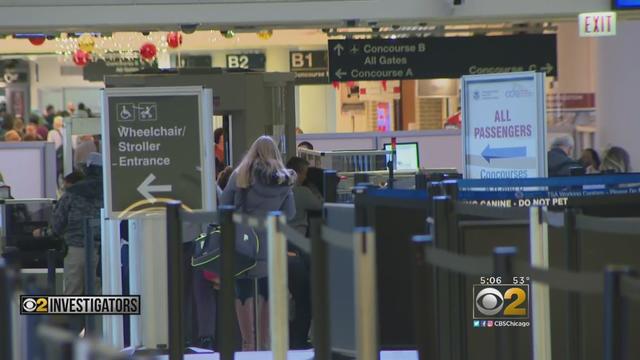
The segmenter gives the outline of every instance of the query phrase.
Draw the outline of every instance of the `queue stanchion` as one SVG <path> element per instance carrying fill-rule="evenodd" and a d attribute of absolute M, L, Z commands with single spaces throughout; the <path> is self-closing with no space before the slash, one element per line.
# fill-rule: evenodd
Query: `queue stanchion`
<path fill-rule="evenodd" d="M 453 359 L 467 359 L 467 352 L 466 320 L 464 317 L 466 304 L 463 303 L 465 288 L 465 278 L 463 274 L 455 273 L 449 273 L 450 278 L 451 324 L 451 330 L 453 335 L 453 339 L 457 339 L 459 343 L 451 347 Z M 459 233 L 458 219 L 453 210 L 454 204 L 458 196 L 458 184 L 457 180 L 442 180 L 442 191 L 451 199 L 450 203 L 448 221 L 448 250 L 454 253 L 463 253 L 463 243 L 462 238 Z"/>
<path fill-rule="evenodd" d="M 96 269 L 94 262 L 95 246 L 94 233 L 92 225 L 93 219 L 88 217 L 84 219 L 83 226 L 83 230 L 85 238 L 85 254 L 84 252 L 85 257 L 84 280 L 85 293 L 87 296 L 91 296 L 95 295 Z M 85 335 L 95 335 L 96 327 L 94 315 L 85 315 Z"/>
<path fill-rule="evenodd" d="M 496 247 L 493 252 L 494 267 L 496 276 L 502 277 L 503 281 L 509 281 L 513 275 L 513 269 L 514 261 L 517 250 L 515 247 Z M 511 360 L 517 358 L 516 353 L 514 333 L 512 329 L 502 327 L 498 327 L 496 330 L 496 337 L 497 343 L 496 352 L 498 360 Z"/>
<path fill-rule="evenodd" d="M 571 292 L 567 292 L 566 297 L 566 348 L 567 358 L 572 359 L 578 359 L 583 358 L 580 344 L 581 334 L 581 320 L 580 299 L 578 294 Z M 564 249 L 566 256 L 566 269 L 570 271 L 579 271 L 579 241 L 576 226 L 576 217 L 578 210 L 574 208 L 566 208 L 564 215 Z"/>
<path fill-rule="evenodd" d="M 358 227 L 354 229 L 354 264 L 355 270 L 356 338 L 356 343 L 357 359 L 366 359 L 375 360 L 379 359 L 378 330 L 378 321 L 376 271 L 376 253 L 375 236 L 372 229 L 368 227 Z"/>
<path fill-rule="evenodd" d="M 330 320 L 329 303 L 328 271 L 327 254 L 327 245 L 323 239 L 321 233 L 322 219 L 320 216 L 314 216 L 309 218 L 310 224 L 311 248 L 311 275 L 312 281 L 311 285 L 312 299 L 313 326 L 314 360 L 331 360 Z"/>
<path fill-rule="evenodd" d="M 438 344 L 437 346 L 439 359 L 452 359 L 452 344 L 450 340 L 455 338 L 452 327 L 452 311 L 451 286 L 449 273 L 445 270 L 439 269 L 434 269 L 435 291 L 436 289 L 435 310 L 437 327 L 442 335 L 438 337 Z M 449 196 L 437 196 L 433 198 L 433 206 L 434 224 L 432 233 L 434 241 L 434 247 L 445 250 L 449 249 L 450 234 L 449 221 L 451 206 L 451 200 Z"/>
<path fill-rule="evenodd" d="M 433 276 L 431 267 L 425 260 L 425 248 L 433 246 L 433 237 L 428 235 L 417 235 L 412 237 L 412 253 L 413 267 L 412 276 L 414 303 L 414 326 L 418 355 L 418 360 L 427 360 L 437 358 L 436 349 L 437 339 L 439 332 L 434 328 L 433 310 L 424 305 L 429 304 L 428 298 L 433 296 L 433 289 L 427 285 L 431 283 Z"/>
<path fill-rule="evenodd" d="M 281 226 L 285 219 L 280 211 L 270 212 L 267 218 L 268 260 L 269 274 L 268 278 L 269 292 L 269 319 L 271 348 L 274 360 L 286 360 L 289 346 L 288 295 L 289 297 L 288 285 L 287 240 L 282 231 Z"/>
<path fill-rule="evenodd" d="M 367 220 L 367 208 L 363 202 L 363 199 L 367 192 L 367 186 L 356 186 L 351 190 L 354 196 L 355 216 L 355 227 L 363 227 L 368 225 Z"/>
<path fill-rule="evenodd" d="M 604 360 L 621 360 L 628 359 L 629 339 L 629 308 L 628 301 L 622 296 L 621 289 L 621 278 L 625 275 L 631 275 L 635 272 L 630 268 L 625 266 L 609 266 L 605 269 L 604 284 Z"/>
<path fill-rule="evenodd" d="M 415 189 L 418 190 L 427 190 L 428 184 L 427 175 L 421 172 L 418 172 L 415 176 Z"/>
<path fill-rule="evenodd" d="M 453 179 L 450 179 L 442 181 L 442 186 L 444 190 L 444 193 L 449 196 L 453 199 L 456 200 L 458 197 L 458 181 Z"/>
<path fill-rule="evenodd" d="M 220 360 L 234 360 L 235 338 L 235 281 L 234 277 L 235 261 L 235 247 L 236 227 L 233 221 L 233 215 L 235 208 L 232 206 L 220 206 L 219 210 L 220 214 L 221 232 L 222 239 L 221 248 L 221 272 L 220 276 L 221 280 L 219 296 L 220 296 L 218 319 L 219 324 L 217 334 L 221 334 L 218 337 L 218 350 L 220 353 Z"/>
<path fill-rule="evenodd" d="M 354 184 L 367 183 L 369 182 L 369 174 L 365 173 L 355 173 L 354 176 Z"/>
<path fill-rule="evenodd" d="M 13 342 L 12 329 L 12 319 L 13 315 L 11 301 L 12 303 L 13 293 L 10 278 L 10 271 L 4 259 L 0 256 L 0 358 L 5 359 L 12 359 L 13 351 L 12 340 Z"/>
<path fill-rule="evenodd" d="M 183 260 L 182 229 L 181 208 L 182 204 L 178 201 L 171 201 L 166 204 L 167 232 L 168 305 L 169 314 L 168 321 L 169 360 L 183 360 L 185 344 L 183 333 L 183 314 L 182 316 L 183 304 L 184 273 Z"/>
<path fill-rule="evenodd" d="M 338 176 L 336 170 L 324 170 L 323 175 L 323 191 L 324 201 L 327 203 L 337 203 L 337 194 Z"/>
<path fill-rule="evenodd" d="M 48 249 L 46 258 L 47 264 L 47 290 L 49 295 L 55 295 L 57 290 L 56 279 L 56 268 L 57 256 L 58 252 L 54 249 Z"/>

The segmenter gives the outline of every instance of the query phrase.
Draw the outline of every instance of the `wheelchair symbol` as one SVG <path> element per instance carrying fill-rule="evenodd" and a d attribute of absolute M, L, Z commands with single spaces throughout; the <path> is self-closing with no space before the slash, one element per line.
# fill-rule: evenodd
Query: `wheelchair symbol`
<path fill-rule="evenodd" d="M 127 103 L 123 104 L 118 104 L 117 113 L 117 119 L 120 121 L 134 121 L 135 119 L 135 113 L 133 110 L 134 106 L 135 105 L 130 103 Z"/>

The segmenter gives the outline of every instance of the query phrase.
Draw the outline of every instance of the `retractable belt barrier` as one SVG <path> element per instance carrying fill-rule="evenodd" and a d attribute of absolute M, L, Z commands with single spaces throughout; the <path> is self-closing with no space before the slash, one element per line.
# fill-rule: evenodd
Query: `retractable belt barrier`
<path fill-rule="evenodd" d="M 628 318 L 628 310 L 624 300 L 628 299 L 640 301 L 640 279 L 627 269 L 618 267 L 608 266 L 604 273 L 573 272 L 557 269 L 544 269 L 536 267 L 521 261 L 515 261 L 512 256 L 508 256 L 507 261 L 512 274 L 529 274 L 531 280 L 546 284 L 552 288 L 564 291 L 570 291 L 583 294 L 603 294 L 605 305 L 605 360 L 628 359 L 626 349 L 628 338 L 628 330 L 624 319 Z M 493 257 L 486 256 L 482 257 L 463 255 L 432 247 L 432 240 L 422 237 L 418 240 L 423 243 L 428 242 L 424 256 L 425 261 L 435 267 L 466 275 L 476 275 L 501 274 L 496 258 L 504 248 L 495 248 Z M 512 342 L 498 340 L 503 348 L 498 350 L 500 354 L 513 354 Z"/>

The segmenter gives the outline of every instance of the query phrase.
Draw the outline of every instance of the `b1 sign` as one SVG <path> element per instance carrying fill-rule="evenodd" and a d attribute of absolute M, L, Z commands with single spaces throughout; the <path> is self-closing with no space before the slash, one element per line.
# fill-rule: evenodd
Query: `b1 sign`
<path fill-rule="evenodd" d="M 545 140 L 546 136 L 544 77 L 543 73 L 528 72 L 473 76 L 462 77 L 463 117 L 463 151 L 464 174 L 467 179 L 523 178 L 545 177 L 547 169 Z"/>
<path fill-rule="evenodd" d="M 598 12 L 596 13 L 583 13 L 579 15 L 579 33 L 580 37 L 591 37 L 612 36 L 616 36 L 617 20 L 617 14 L 614 12 Z"/>

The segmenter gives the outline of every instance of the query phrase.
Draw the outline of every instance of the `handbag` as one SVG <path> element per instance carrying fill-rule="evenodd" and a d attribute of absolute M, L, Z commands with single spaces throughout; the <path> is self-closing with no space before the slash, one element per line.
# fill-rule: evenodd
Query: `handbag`
<path fill-rule="evenodd" d="M 219 274 L 221 270 L 221 252 L 222 235 L 220 225 L 216 224 L 209 224 L 206 231 L 194 239 L 194 249 L 191 261 L 192 267 L 203 270 L 205 270 Z M 253 228 L 242 229 L 242 226 L 236 226 L 235 253 L 235 261 L 234 276 L 237 277 L 243 276 L 256 267 L 258 262 L 257 257 L 260 247 L 260 241 L 258 236 Z M 243 202 L 242 209 L 246 214 L 246 204 L 247 190 L 243 188 L 242 193 Z"/>

